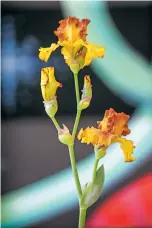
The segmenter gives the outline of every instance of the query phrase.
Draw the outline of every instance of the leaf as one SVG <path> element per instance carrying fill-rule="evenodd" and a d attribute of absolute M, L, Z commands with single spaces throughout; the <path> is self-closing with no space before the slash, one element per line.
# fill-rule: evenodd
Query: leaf
<path fill-rule="evenodd" d="M 83 194 L 81 198 L 80 203 L 81 208 L 87 208 L 94 204 L 99 198 L 103 189 L 104 182 L 105 176 L 104 171 L 104 167 L 102 164 L 98 170 L 97 170 L 96 174 L 96 178 L 93 184 L 92 182 L 87 188 Z"/>

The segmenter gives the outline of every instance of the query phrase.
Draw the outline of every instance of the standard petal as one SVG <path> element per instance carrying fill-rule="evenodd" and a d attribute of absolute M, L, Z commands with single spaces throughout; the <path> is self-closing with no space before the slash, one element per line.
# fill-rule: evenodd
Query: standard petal
<path fill-rule="evenodd" d="M 90 22 L 91 21 L 87 19 L 79 20 L 78 18 L 74 17 L 69 17 L 64 19 L 60 21 L 59 22 L 60 26 L 58 27 L 56 31 L 54 31 L 55 35 L 57 36 L 59 41 L 63 41 L 66 40 L 71 43 L 72 43 L 78 40 L 79 39 L 86 40 L 87 32 L 87 27 Z"/>
<path fill-rule="evenodd" d="M 124 113 L 117 113 L 114 109 L 110 108 L 109 110 L 106 110 L 104 117 L 105 118 L 101 121 L 98 121 L 97 124 L 98 124 L 98 128 L 102 130 L 102 131 L 106 131 L 119 137 L 122 135 L 126 136 L 126 135 L 130 134 L 131 131 L 130 130 L 128 127 L 128 121 L 130 117 L 130 116 Z"/>
<path fill-rule="evenodd" d="M 39 54 L 39 58 L 45 62 L 47 62 L 52 52 L 56 50 L 59 46 L 58 44 L 52 43 L 50 47 L 45 48 L 41 48 L 39 49 L 40 53 Z"/>

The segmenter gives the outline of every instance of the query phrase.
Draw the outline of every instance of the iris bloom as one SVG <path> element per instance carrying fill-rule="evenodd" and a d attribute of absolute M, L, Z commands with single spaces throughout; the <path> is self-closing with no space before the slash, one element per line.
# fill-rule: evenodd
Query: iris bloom
<path fill-rule="evenodd" d="M 56 43 L 52 43 L 50 47 L 44 48 L 40 48 L 39 58 L 44 61 L 47 62 L 52 52 L 54 51 L 60 46 L 62 47 L 61 52 L 63 54 L 65 61 L 71 69 L 73 67 L 71 66 L 76 66 L 77 70 L 78 71 L 84 67 L 84 66 L 88 66 L 91 62 L 93 58 L 103 58 L 105 50 L 104 47 L 101 47 L 94 45 L 86 40 L 87 32 L 87 27 L 90 22 L 90 20 L 86 19 L 79 20 L 78 18 L 74 17 L 69 17 L 60 21 L 59 22 L 60 25 L 54 33 L 58 37 L 58 41 L 56 45 Z"/>
<path fill-rule="evenodd" d="M 62 84 L 56 81 L 54 73 L 54 67 L 45 67 L 47 68 L 42 68 L 41 73 L 41 88 L 42 94 L 44 101 L 50 101 L 55 97 L 56 93 L 58 87 L 62 87 Z"/>
<path fill-rule="evenodd" d="M 78 134 L 78 139 L 83 143 L 91 144 L 96 147 L 101 147 L 107 149 L 111 144 L 116 142 L 120 143 L 120 146 L 124 154 L 125 160 L 125 162 L 131 162 L 135 160 L 134 156 L 131 154 L 133 154 L 133 150 L 135 147 L 133 144 L 133 142 L 122 137 L 127 135 L 131 132 L 129 128 L 127 123 L 130 117 L 130 116 L 123 113 L 116 113 L 114 109 L 110 108 L 109 110 L 106 110 L 103 121 L 97 121 L 98 127 L 99 128 L 90 127 L 92 128 L 88 127 L 85 129 L 81 129 L 79 133 Z"/>

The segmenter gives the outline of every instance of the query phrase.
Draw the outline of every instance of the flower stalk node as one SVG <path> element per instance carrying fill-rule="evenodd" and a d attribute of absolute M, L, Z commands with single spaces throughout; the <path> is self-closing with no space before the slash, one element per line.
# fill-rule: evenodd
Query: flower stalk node
<path fill-rule="evenodd" d="M 57 101 L 56 97 L 57 98 L 55 95 L 52 99 L 53 100 L 47 101 L 43 101 L 46 113 L 47 113 L 50 118 L 54 117 L 58 109 L 58 105 Z"/>
<path fill-rule="evenodd" d="M 96 160 L 100 160 L 102 158 L 106 155 L 106 148 L 105 147 L 95 146 L 94 148 L 95 156 Z"/>
<path fill-rule="evenodd" d="M 68 146 L 70 146 L 74 144 L 74 139 L 72 135 L 70 133 L 68 128 L 63 124 L 63 129 L 59 128 L 58 131 L 58 135 L 59 141 Z"/>
<path fill-rule="evenodd" d="M 72 74 L 78 74 L 78 73 L 80 69 L 79 65 L 77 64 L 71 64 L 70 66 L 70 70 L 74 73 Z"/>

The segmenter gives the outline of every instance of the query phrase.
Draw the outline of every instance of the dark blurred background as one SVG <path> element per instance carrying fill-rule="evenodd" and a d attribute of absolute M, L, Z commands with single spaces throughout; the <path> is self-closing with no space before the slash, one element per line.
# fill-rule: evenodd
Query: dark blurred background
<path fill-rule="evenodd" d="M 57 80 L 63 84 L 63 88 L 58 90 L 59 111 L 57 117 L 60 123 L 64 123 L 72 130 L 76 109 L 75 93 L 74 86 L 73 77 L 61 54 L 59 48 L 54 52 L 48 62 L 44 63 L 38 59 L 38 51 L 39 47 L 48 47 L 52 42 L 56 42 L 57 40 L 53 32 L 58 26 L 58 21 L 64 18 L 63 10 L 60 2 L 55 1 L 47 2 L 39 2 L 27 1 L 29 2 L 2 1 L 1 6 L 2 23 L 1 25 L 2 83 L 1 107 L 2 127 L 2 195 L 7 197 L 7 194 L 20 188 L 34 183 L 49 175 L 55 174 L 70 166 L 69 156 L 66 148 L 58 142 L 56 131 L 52 123 L 45 113 L 42 101 L 40 86 L 40 72 L 42 67 L 47 66 L 54 66 Z M 151 57 L 152 23 L 150 12 L 151 2 L 106 2 L 106 4 L 109 14 L 116 27 L 124 38 L 134 50 L 136 52 L 143 57 L 150 66 Z M 83 87 L 83 76 L 87 74 L 91 75 L 93 90 L 93 97 L 90 107 L 82 113 L 81 127 L 94 125 L 96 121 L 102 119 L 104 113 L 106 109 L 113 108 L 118 112 L 124 112 L 132 116 L 137 109 L 138 105 L 127 102 L 120 96 L 112 91 L 96 74 L 91 67 L 87 67 L 80 71 L 79 77 L 80 89 Z M 26 227 L 76 227 L 78 216 L 78 210 L 75 205 L 71 210 L 64 212 L 49 219 L 49 215 L 41 221 L 36 219 L 32 221 L 30 225 L 22 225 Z M 141 164 L 140 169 L 136 169 L 132 174 L 125 182 L 121 182 L 101 198 L 88 212 L 88 218 L 99 209 L 103 203 L 108 202 L 109 197 L 118 192 L 124 187 L 130 184 L 137 179 L 142 178 L 152 172 L 151 163 L 151 157 L 145 162 Z M 82 151 L 76 154 L 77 162 L 88 156 L 88 151 L 93 149 L 77 143 L 76 145 L 77 151 Z M 109 215 L 109 227 L 132 227 L 132 222 L 125 223 L 128 218 L 126 213 L 124 220 L 124 224 L 114 223 L 110 223 L 113 215 Z M 147 227 L 151 224 L 148 216 L 141 224 Z M 152 214 L 152 205 L 148 204 L 147 215 Z M 90 226 L 96 228 L 101 227 L 92 222 Z M 133 226 L 136 227 L 141 223 L 136 222 Z M 14 227 L 16 226 L 10 225 L 6 227 Z M 144 196 L 141 194 L 140 201 Z"/>

